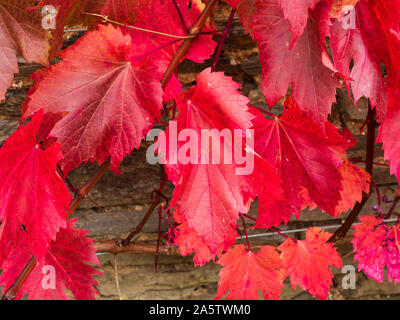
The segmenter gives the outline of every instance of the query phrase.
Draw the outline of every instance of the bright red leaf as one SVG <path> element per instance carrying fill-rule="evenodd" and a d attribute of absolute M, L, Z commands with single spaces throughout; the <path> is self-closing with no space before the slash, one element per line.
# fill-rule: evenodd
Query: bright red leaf
<path fill-rule="evenodd" d="M 38 112 L 27 125 L 19 127 L 15 133 L 5 141 L 4 145 L 0 149 L 0 217 L 2 221 L 0 229 L 0 257 L 4 258 L 12 248 L 17 246 L 26 233 L 26 244 L 39 260 L 45 254 L 51 240 L 55 239 L 58 230 L 66 225 L 65 220 L 71 197 L 63 181 L 56 172 L 56 164 L 62 157 L 59 144 L 55 143 L 48 148 L 43 150 L 36 136 L 42 122 L 42 113 Z"/>
<path fill-rule="evenodd" d="M 289 275 L 293 290 L 298 284 L 303 290 L 307 290 L 312 295 L 325 300 L 331 285 L 333 276 L 329 268 L 330 265 L 338 268 L 342 268 L 342 262 L 340 257 L 332 243 L 328 243 L 331 234 L 322 230 L 317 227 L 312 227 L 307 230 L 305 240 L 299 240 L 295 242 L 289 238 L 277 248 L 281 253 L 282 264 L 286 275 Z"/>
<path fill-rule="evenodd" d="M 218 264 L 224 266 L 220 272 L 220 278 L 218 285 L 217 299 L 222 298 L 228 292 L 225 299 L 232 300 L 256 300 L 260 298 L 258 292 L 261 291 L 264 299 L 273 300 L 279 299 L 283 285 L 280 271 L 281 263 L 279 256 L 274 247 L 270 246 L 264 246 L 260 251 L 256 252 L 247 251 L 243 245 L 236 245 L 225 254 L 218 260 Z"/>
<path fill-rule="evenodd" d="M 139 147 L 141 140 L 159 117 L 162 106 L 162 90 L 160 81 L 162 76 L 148 57 L 138 61 L 129 60 L 130 53 L 135 50 L 135 44 L 129 36 L 124 36 L 117 27 L 100 25 L 98 30 L 89 33 L 79 41 L 61 53 L 62 61 L 48 70 L 45 78 L 40 73 L 40 79 L 31 90 L 24 115 L 26 117 L 37 110 L 43 109 L 46 115 L 53 113 L 65 115 L 55 126 L 50 135 L 58 138 L 64 157 L 62 167 L 65 174 L 86 161 L 97 161 L 100 165 L 110 156 L 113 169 L 118 172 L 119 164 L 126 154 Z"/>
<path fill-rule="evenodd" d="M 255 121 L 256 152 L 274 167 L 281 180 L 286 201 L 260 201 L 259 216 L 256 226 L 268 228 L 272 226 L 278 226 L 282 221 L 287 223 L 292 214 L 299 218 L 300 211 L 303 207 L 304 202 L 302 187 L 307 190 L 312 200 L 323 210 L 333 215 L 336 207 L 341 197 L 340 193 L 342 189 L 342 177 L 339 170 L 343 164 L 339 155 L 331 149 L 333 142 L 328 140 L 320 128 L 315 125 L 310 117 L 299 109 L 290 97 L 285 104 L 285 111 L 281 117 L 269 120 L 259 113 Z"/>
<path fill-rule="evenodd" d="M 346 159 L 343 163 L 343 167 L 338 170 L 342 173 L 343 189 L 341 192 L 341 199 L 335 209 L 333 217 L 338 217 L 341 213 L 346 212 L 354 207 L 357 202 L 361 202 L 362 197 L 363 193 L 369 194 L 370 184 L 370 175 L 366 171 L 359 167 L 353 164 Z"/>
<path fill-rule="evenodd" d="M 236 234 L 236 222 L 239 212 L 247 212 L 249 203 L 248 195 L 256 193 L 256 186 L 250 185 L 253 180 L 247 176 L 238 174 L 237 170 L 240 166 L 234 157 L 234 144 L 242 143 L 243 130 L 250 129 L 252 125 L 251 121 L 254 116 L 249 112 L 247 107 L 248 99 L 240 94 L 237 90 L 240 86 L 222 73 L 214 73 L 207 69 L 197 75 L 197 85 L 188 90 L 183 97 L 177 100 L 179 115 L 177 119 L 177 133 L 181 134 L 186 129 L 193 129 L 198 139 L 193 142 L 199 153 L 190 155 L 192 159 L 186 164 L 182 164 L 182 150 L 186 152 L 184 146 L 188 144 L 180 139 L 174 146 L 169 142 L 168 146 L 160 145 L 160 149 L 166 156 L 166 167 L 171 180 L 176 184 L 171 205 L 176 207 L 176 217 L 183 226 L 178 227 L 180 234 L 195 232 L 201 249 L 205 243 L 213 257 L 219 254 L 233 244 Z M 266 185 L 270 187 L 268 197 L 273 199 L 281 196 L 278 180 L 269 165 L 265 164 L 264 170 L 269 173 L 270 181 L 266 181 Z M 186 244 L 183 253 L 187 253 L 196 249 L 195 242 L 191 241 L 192 245 Z M 215 134 L 217 145 L 211 137 L 205 139 L 205 146 L 201 140 L 205 137 L 205 131 Z M 235 129 L 240 131 L 240 141 L 233 141 Z M 232 139 L 223 139 L 223 130 L 228 131 Z M 178 157 L 178 164 L 172 164 L 171 153 Z M 170 141 L 171 130 L 171 124 L 168 129 L 166 141 Z M 214 155 L 217 155 L 217 161 L 212 163 Z M 240 152 L 246 147 L 241 144 Z M 219 145 L 223 146 L 219 154 Z M 225 162 L 225 155 L 229 160 Z M 203 260 L 201 264 L 207 262 Z"/>
<path fill-rule="evenodd" d="M 22 55 L 28 63 L 35 62 L 40 63 L 44 65 L 48 65 L 49 37 L 48 32 L 41 27 L 41 17 L 40 12 L 27 11 L 31 4 L 31 0 L 0 0 L 0 93 L 0 103 L 5 97 L 5 93 L 8 87 L 10 87 L 15 73 L 19 72 L 16 55 Z"/>
<path fill-rule="evenodd" d="M 256 3 L 257 10 L 255 14 L 252 29 L 259 48 L 262 67 L 262 88 L 270 108 L 287 94 L 288 86 L 291 85 L 293 98 L 302 110 L 307 112 L 318 125 L 323 126 L 331 109 L 331 105 L 335 100 L 336 88 L 340 87 L 339 79 L 334 72 L 326 67 L 322 60 L 318 29 L 313 21 L 309 20 L 306 31 L 299 37 L 291 49 L 292 37 L 289 22 L 285 20 L 282 10 L 279 6 L 277 0 L 261 0 Z"/>
<path fill-rule="evenodd" d="M 175 7 L 173 1 L 161 0 L 144 1 L 140 0 L 71 0 L 67 1 L 59 0 L 45 0 L 42 5 L 49 4 L 53 5 L 60 11 L 61 21 L 58 21 L 57 29 L 58 33 L 63 30 L 64 24 L 68 22 L 73 24 L 83 20 L 88 23 L 90 27 L 97 26 L 93 21 L 102 22 L 100 17 L 95 18 L 81 13 L 83 12 L 99 14 L 105 16 L 114 21 L 149 30 L 169 34 L 175 36 L 186 36 L 188 32 L 187 28 L 191 26 L 199 16 L 201 12 L 196 1 L 189 8 L 189 0 L 176 0 L 185 23 L 183 24 Z M 135 39 L 141 38 L 140 43 L 135 43 L 135 51 L 131 53 L 136 57 L 143 55 L 149 56 L 155 62 L 161 73 L 163 73 L 182 43 L 183 39 L 180 40 L 176 38 L 144 31 L 121 27 L 122 32 L 131 34 L 134 42 L 139 42 Z M 211 56 L 216 46 L 216 42 L 212 40 L 212 34 L 205 34 L 197 37 L 192 43 L 184 58 L 189 59 L 195 62 L 203 62 Z M 210 32 L 215 29 L 207 24 L 201 32 Z M 71 17 L 76 20 L 71 21 Z M 151 13 L 151 19 L 148 18 Z"/>
<path fill-rule="evenodd" d="M 87 263 L 98 265 L 99 264 L 93 244 L 94 240 L 86 237 L 88 231 L 80 229 L 73 229 L 76 219 L 68 221 L 68 225 L 60 230 L 55 241 L 51 244 L 44 258 L 35 267 L 20 289 L 15 299 L 20 299 L 27 293 L 29 300 L 69 300 L 66 289 L 70 290 L 76 300 L 90 300 L 94 299 L 97 292 L 94 287 L 97 283 L 93 278 L 94 275 L 100 275 L 101 273 Z M 10 253 L 9 259 L 0 267 L 4 270 L 0 277 L 0 283 L 7 288 L 11 286 L 24 267 L 30 259 L 32 255 L 31 251 L 21 244 Z"/>
<path fill-rule="evenodd" d="M 345 29 L 342 22 L 337 22 L 333 25 L 331 35 L 330 42 L 332 50 L 333 59 L 338 70 L 347 80 L 347 86 L 351 86 L 352 91 L 356 102 L 363 96 L 369 98 L 372 106 L 377 108 L 378 118 L 383 120 L 386 112 L 386 90 L 381 71 L 380 63 L 375 61 L 366 44 L 358 22 L 363 18 L 360 13 L 359 6 L 357 6 L 356 13 L 356 29 L 349 28 Z M 350 73 L 350 65 L 353 60 L 353 64 Z"/>
<path fill-rule="evenodd" d="M 285 18 L 289 21 L 291 26 L 291 30 L 293 34 L 293 43 L 301 35 L 306 27 L 308 18 L 308 13 L 309 9 L 314 9 L 315 5 L 321 0 L 278 0 L 281 7 L 283 11 Z"/>

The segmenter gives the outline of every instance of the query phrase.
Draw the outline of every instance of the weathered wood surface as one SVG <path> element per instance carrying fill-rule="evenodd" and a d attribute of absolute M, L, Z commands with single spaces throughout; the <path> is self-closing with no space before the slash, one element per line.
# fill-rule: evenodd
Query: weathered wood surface
<path fill-rule="evenodd" d="M 124 237 L 141 219 L 151 202 L 151 192 L 159 186 L 163 172 L 162 166 L 148 164 L 145 157 L 145 147 L 126 157 L 121 166 L 121 177 L 111 172 L 105 175 L 73 216 L 78 218 L 78 226 L 91 231 L 91 236 L 98 240 L 114 239 Z M 122 298 L 127 299 L 213 299 L 216 293 L 219 267 L 212 263 L 202 268 L 194 267 L 190 257 L 168 256 L 160 256 L 157 274 L 154 270 L 154 255 L 145 254 L 121 253 L 117 257 Z M 225 46 L 217 70 L 223 70 L 235 80 L 243 84 L 242 90 L 251 100 L 251 104 L 265 108 L 266 104 L 260 89 L 260 66 L 256 44 L 246 34 L 236 18 L 231 33 Z M 26 92 L 33 83 L 29 75 L 41 66 L 20 63 L 20 74 L 16 75 L 13 87 L 8 91 L 6 101 L 0 104 L 0 144 L 18 127 L 20 113 L 20 105 L 24 101 Z M 360 128 L 366 116 L 367 107 L 366 100 L 359 102 L 359 109 L 354 107 L 344 91 L 339 91 L 337 98 L 338 103 L 333 107 L 331 119 L 337 126 L 343 128 L 347 127 L 358 139 L 357 145 L 350 151 L 349 157 L 362 160 L 364 156 L 365 136 L 360 135 Z M 335 283 L 329 297 L 333 299 L 386 298 L 397 298 L 400 294 L 400 285 L 396 286 L 388 283 L 379 284 L 366 278 L 362 273 L 357 273 L 357 290 L 342 290 L 340 285 L 342 276 L 340 270 L 336 270 Z M 101 271 L 105 274 L 98 278 L 99 283 L 98 290 L 102 299 L 118 299 L 114 271 L 114 258 L 112 254 L 99 255 L 102 264 Z M 329 215 L 316 210 L 312 212 L 305 211 L 299 221 L 291 220 L 286 229 L 301 228 L 316 225 L 335 225 L 340 223 L 346 214 L 334 219 Z M 386 167 L 375 167 L 373 180 L 378 184 L 382 184 L 381 193 L 393 198 L 396 182 Z M 186 61 L 179 66 L 180 78 L 186 89 L 194 84 L 196 73 L 211 65 L 211 60 L 200 66 Z M 158 227 L 158 219 L 155 213 L 146 225 L 138 240 L 154 244 Z M 96 169 L 95 165 L 85 165 L 71 173 L 70 180 L 76 186 L 83 184 Z M 309 295 L 298 289 L 293 292 L 288 284 L 283 295 L 283 299 L 310 299 Z M 217 14 L 218 30 L 222 30 L 229 11 L 223 6 Z M 276 244 L 282 241 L 282 236 L 276 236 L 252 239 L 254 243 L 269 243 Z M 361 214 L 370 214 L 373 206 L 376 202 L 376 195 L 373 194 Z M 347 254 L 351 252 L 349 244 L 339 245 L 341 254 Z M 383 154 L 378 146 L 375 158 L 375 162 L 383 162 Z M 171 196 L 173 188 L 169 183 L 165 193 Z M 272 111 L 279 114 L 283 108 L 278 104 Z M 256 204 L 251 207 L 251 214 L 256 215 Z M 352 254 L 346 258 L 346 263 L 352 264 Z M 162 221 L 162 231 L 168 228 L 166 221 Z M 304 233 L 297 233 L 293 237 L 302 237 Z M 382 209 L 387 210 L 390 204 L 384 204 Z M 251 233 L 264 232 L 252 230 Z"/>

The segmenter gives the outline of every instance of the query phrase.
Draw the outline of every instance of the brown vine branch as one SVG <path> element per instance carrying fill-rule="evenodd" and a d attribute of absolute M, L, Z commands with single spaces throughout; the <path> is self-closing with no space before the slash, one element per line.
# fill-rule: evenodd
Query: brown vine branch
<path fill-rule="evenodd" d="M 376 114 L 375 109 L 371 109 L 371 104 L 369 103 L 367 118 L 367 132 L 366 155 L 365 170 L 369 173 L 372 180 L 373 166 L 374 152 L 375 138 L 376 118 Z M 364 193 L 361 202 L 358 202 L 354 207 L 342 225 L 332 236 L 329 240 L 329 242 L 334 242 L 340 239 L 344 238 L 354 222 L 367 201 L 371 193 L 371 187 L 368 194 Z"/>
<path fill-rule="evenodd" d="M 117 245 L 126 247 L 127 246 L 128 246 L 136 235 L 141 232 L 141 231 L 149 219 L 153 212 L 161 202 L 161 195 L 164 187 L 167 181 L 167 177 L 165 173 L 161 182 L 157 193 L 151 205 L 144 216 L 143 217 L 139 224 L 131 230 L 129 234 L 125 239 L 121 241 L 117 241 Z"/>

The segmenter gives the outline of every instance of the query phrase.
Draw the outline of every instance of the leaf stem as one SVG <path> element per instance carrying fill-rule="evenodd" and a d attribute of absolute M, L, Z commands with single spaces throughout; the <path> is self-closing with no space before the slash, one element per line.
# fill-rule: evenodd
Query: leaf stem
<path fill-rule="evenodd" d="M 230 29 L 233 21 L 234 16 L 236 12 L 236 9 L 232 9 L 226 25 L 223 32 L 220 40 L 218 46 L 214 59 L 211 69 L 212 72 L 216 71 L 215 70 L 222 51 L 223 46 L 229 34 Z"/>
<path fill-rule="evenodd" d="M 143 28 L 130 25 L 122 23 L 109 19 L 108 16 L 95 13 L 91 13 L 83 12 L 83 14 L 102 18 L 103 23 L 104 22 L 109 22 L 117 25 L 136 30 L 150 33 L 178 39 L 190 39 L 196 37 L 196 35 L 192 34 L 185 36 L 174 35 L 157 31 Z"/>

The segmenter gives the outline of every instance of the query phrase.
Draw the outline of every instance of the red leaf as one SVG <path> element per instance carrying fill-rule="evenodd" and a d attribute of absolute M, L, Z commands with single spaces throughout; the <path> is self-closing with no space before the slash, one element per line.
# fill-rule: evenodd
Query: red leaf
<path fill-rule="evenodd" d="M 59 144 L 55 143 L 45 150 L 42 149 L 36 137 L 37 132 L 42 122 L 42 112 L 34 115 L 28 124 L 18 129 L 4 144 L 0 150 L 0 220 L 2 219 L 0 230 L 0 238 L 1 242 L 0 255 L 4 258 L 12 247 L 17 246 L 21 239 L 26 233 L 27 245 L 39 260 L 45 254 L 51 240 L 55 239 L 57 233 L 60 227 L 65 227 L 65 220 L 71 197 L 63 181 L 56 173 L 56 164 L 62 157 Z"/>
<path fill-rule="evenodd" d="M 267 101 L 270 107 L 286 95 L 289 84 L 292 88 L 292 96 L 301 109 L 310 115 L 318 125 L 323 126 L 331 109 L 331 105 L 335 100 L 336 88 L 340 87 L 338 77 L 323 64 L 317 25 L 310 19 L 306 30 L 298 39 L 291 50 L 292 36 L 289 23 L 284 18 L 282 11 L 276 0 L 263 0 L 256 3 L 257 10 L 255 14 L 252 29 L 259 48 L 262 67 L 262 88 Z"/>
<path fill-rule="evenodd" d="M 301 35 L 306 27 L 308 18 L 308 13 L 309 9 L 314 9 L 315 5 L 321 0 L 279 0 L 279 3 L 283 11 L 285 18 L 289 21 L 291 26 L 291 30 L 293 34 L 293 42 L 295 42 L 297 38 Z"/>
<path fill-rule="evenodd" d="M 204 147 L 201 140 L 204 136 L 204 131 L 213 130 L 217 135 L 227 130 L 233 139 L 235 129 L 242 130 L 250 129 L 252 125 L 251 121 L 254 116 L 248 111 L 247 103 L 248 99 L 240 94 L 237 90 L 240 86 L 222 73 L 212 73 L 209 68 L 197 75 L 197 85 L 188 90 L 183 97 L 177 100 L 179 115 L 177 119 L 177 133 L 181 134 L 186 129 L 191 129 L 195 131 L 198 138 L 194 143 L 199 153 L 191 155 L 193 160 L 186 164 L 181 164 L 182 156 L 178 157 L 179 163 L 173 164 L 171 155 L 182 155 L 186 141 L 178 140 L 176 145 L 160 145 L 159 149 L 166 155 L 166 167 L 171 180 L 176 184 L 171 205 L 176 207 L 175 217 L 185 226 L 178 227 L 180 235 L 195 232 L 200 241 L 197 249 L 195 241 L 188 241 L 182 253 L 186 254 L 192 250 L 203 250 L 203 245 L 207 246 L 212 258 L 231 246 L 235 240 L 236 234 L 236 221 L 238 217 L 238 212 L 247 212 L 249 204 L 248 194 L 254 194 L 257 188 L 251 184 L 253 180 L 247 176 L 237 174 L 238 165 L 233 154 L 234 141 L 226 141 L 222 134 L 216 138 L 223 147 L 219 154 L 219 145 L 215 145 L 209 137 Z M 270 187 L 275 181 L 275 186 L 269 190 L 269 199 L 281 196 L 279 185 L 271 167 L 266 163 L 264 169 L 271 178 Z M 167 131 L 166 142 L 171 140 L 171 124 Z M 211 163 L 214 155 L 218 155 L 218 162 Z M 225 161 L 225 155 L 231 160 L 230 164 Z M 208 261 L 200 259 L 202 264 Z"/>
<path fill-rule="evenodd" d="M 255 131 L 256 139 L 256 152 L 272 165 L 281 179 L 286 201 L 278 201 L 260 202 L 259 215 L 256 227 L 265 227 L 278 226 L 283 220 L 286 224 L 292 214 L 298 217 L 303 206 L 304 200 L 302 194 L 302 187 L 307 190 L 312 200 L 322 209 L 333 215 L 340 198 L 340 192 L 342 188 L 340 168 L 343 164 L 339 155 L 331 149 L 333 142 L 328 140 L 323 133 L 304 112 L 301 112 L 290 97 L 285 104 L 285 111 L 281 117 L 269 120 L 260 114 L 256 119 Z M 332 129 L 327 125 L 327 132 Z"/>
<path fill-rule="evenodd" d="M 60 0 L 46 0 L 44 4 L 50 4 L 55 6 L 60 11 L 59 15 L 66 18 L 59 21 L 57 19 L 57 31 L 63 30 L 65 23 L 67 23 L 69 17 L 89 20 L 89 27 L 98 25 L 92 22 L 93 17 L 81 14 L 85 12 L 99 14 L 105 16 L 114 21 L 149 30 L 177 36 L 187 36 L 188 32 L 187 28 L 193 24 L 201 13 L 196 2 L 193 2 L 189 10 L 189 0 L 175 0 L 178 6 L 185 22 L 186 26 L 183 25 L 176 9 L 172 1 L 162 0 L 142 1 L 144 0 L 104 0 L 100 1 L 88 0 L 83 1 L 81 0 L 66 1 Z M 136 48 L 133 54 L 136 56 L 148 55 L 155 63 L 162 74 L 165 70 L 180 46 L 183 40 L 172 42 L 178 38 L 175 38 L 144 31 L 121 27 L 124 34 L 128 33 L 131 34 L 134 40 L 140 38 L 141 42 Z M 216 42 L 212 40 L 212 34 L 204 34 L 197 37 L 192 43 L 184 58 L 189 59 L 195 62 L 203 62 L 211 56 L 216 46 Z M 206 25 L 201 32 L 215 31 L 213 27 Z M 76 21 L 69 21 L 70 25 L 80 24 Z M 95 21 L 101 23 L 101 18 L 96 18 Z"/>
<path fill-rule="evenodd" d="M 48 41 L 49 36 L 46 30 L 41 27 L 41 17 L 40 13 L 25 10 L 30 7 L 31 0 L 0 0 L 0 96 L 0 103 L 5 97 L 5 93 L 8 87 L 10 87 L 15 73 L 19 72 L 16 55 L 22 55 L 28 63 L 35 62 L 48 65 L 48 52 L 50 47 Z"/>
<path fill-rule="evenodd" d="M 129 36 L 124 36 L 121 31 L 110 25 L 106 26 L 100 25 L 98 30 L 89 33 L 61 54 L 63 61 L 48 70 L 47 75 L 30 90 L 29 96 L 24 117 L 28 116 L 33 112 L 42 108 L 46 114 L 53 113 L 68 114 L 56 124 L 50 135 L 57 137 L 65 158 L 62 163 L 63 170 L 65 174 L 79 165 L 83 162 L 96 161 L 101 165 L 109 156 L 114 170 L 118 172 L 119 164 L 123 157 L 134 149 L 139 147 L 141 139 L 153 125 L 155 119 L 159 118 L 162 105 L 162 90 L 160 81 L 162 76 L 148 57 L 138 61 L 131 61 L 127 57 L 135 48 L 135 44 Z"/>
<path fill-rule="evenodd" d="M 236 245 L 220 258 L 218 262 L 223 267 L 220 273 L 220 278 L 218 285 L 217 299 L 222 298 L 227 291 L 226 299 L 233 300 L 256 300 L 260 298 L 258 292 L 259 289 L 265 299 L 274 300 L 279 299 L 283 285 L 279 269 L 281 266 L 280 258 L 274 247 L 270 246 L 265 246 L 258 252 L 247 251 L 243 245 Z"/>
<path fill-rule="evenodd" d="M 69 298 L 65 290 L 69 289 L 77 300 L 83 300 L 94 299 L 97 292 L 93 286 L 99 284 L 93 279 L 93 275 L 99 275 L 102 273 L 86 263 L 100 265 L 96 255 L 96 251 L 92 245 L 94 240 L 86 237 L 88 231 L 80 229 L 73 229 L 76 219 L 68 221 L 67 227 L 60 230 L 54 243 L 52 243 L 45 256 L 36 266 L 25 281 L 17 294 L 16 299 L 20 299 L 27 293 L 29 300 L 68 300 Z M 16 278 L 30 259 L 32 255 L 28 248 L 21 245 L 13 250 L 10 255 L 8 260 L 1 266 L 3 272 L 0 277 L 0 283 L 8 288 L 13 284 Z M 54 287 L 51 287 L 51 272 L 55 272 L 54 277 Z"/>
<path fill-rule="evenodd" d="M 294 290 L 298 284 L 303 290 L 307 290 L 312 295 L 325 300 L 331 285 L 333 276 L 329 268 L 330 265 L 338 268 L 342 268 L 342 262 L 340 257 L 332 243 L 326 243 L 332 234 L 324 231 L 317 227 L 312 227 L 307 230 L 305 240 L 299 240 L 295 242 L 289 238 L 277 248 L 281 253 L 281 258 L 287 275 L 289 275 Z"/>
<path fill-rule="evenodd" d="M 388 280 L 395 283 L 400 282 L 400 245 L 399 241 L 400 233 L 400 225 L 392 226 L 386 226 L 381 219 L 373 216 L 360 217 L 361 224 L 355 225 L 352 243 L 356 253 L 353 259 L 359 263 L 358 269 L 364 271 L 367 276 L 379 282 L 383 282 L 383 270 L 386 264 L 388 271 Z"/>
<path fill-rule="evenodd" d="M 400 27 L 399 23 L 400 19 L 400 8 L 398 0 L 368 0 L 369 5 L 381 23 L 384 29 L 389 30 L 391 29 L 396 32 L 400 32 Z"/>
<path fill-rule="evenodd" d="M 343 167 L 339 169 L 342 175 L 343 186 L 343 190 L 341 192 L 341 199 L 335 209 L 334 218 L 338 217 L 341 213 L 346 212 L 350 209 L 352 209 L 357 202 L 361 202 L 363 192 L 367 194 L 369 193 L 370 185 L 370 175 L 366 171 L 355 165 L 346 160 L 342 163 L 344 163 Z"/>
<path fill-rule="evenodd" d="M 193 261 L 195 265 L 200 266 L 204 265 L 215 258 L 215 256 L 220 256 L 224 250 L 226 250 L 233 245 L 234 242 L 237 235 L 235 230 L 231 229 L 229 230 L 230 234 L 225 236 L 226 239 L 229 239 L 229 242 L 225 242 L 223 246 L 220 246 L 216 252 L 212 253 L 209 248 L 209 247 L 203 238 L 198 236 L 196 230 L 189 227 L 183 212 L 178 211 L 174 211 L 174 221 L 179 224 L 178 228 L 175 231 L 174 243 L 179 247 L 180 254 L 183 256 L 189 255 L 194 251 Z"/>
<path fill-rule="evenodd" d="M 380 64 L 374 59 L 369 50 L 360 30 L 360 24 L 356 23 L 357 29 L 350 28 L 346 29 L 343 28 L 342 22 L 337 22 L 333 25 L 330 43 L 331 43 L 332 53 L 335 66 L 341 74 L 343 74 L 347 79 L 351 78 L 352 82 L 347 80 L 347 86 L 351 86 L 352 91 L 356 102 L 363 96 L 370 98 L 372 107 L 377 107 L 378 118 L 383 120 L 386 112 L 386 89 L 383 80 Z M 360 13 L 359 6 L 357 6 L 357 21 L 363 18 Z M 353 60 L 353 66 L 350 73 L 350 64 Z"/>

